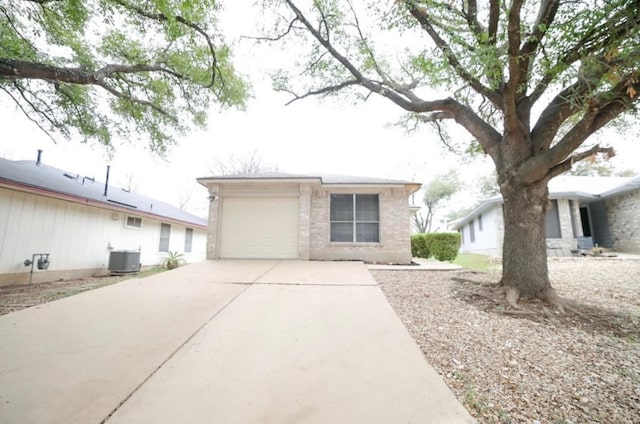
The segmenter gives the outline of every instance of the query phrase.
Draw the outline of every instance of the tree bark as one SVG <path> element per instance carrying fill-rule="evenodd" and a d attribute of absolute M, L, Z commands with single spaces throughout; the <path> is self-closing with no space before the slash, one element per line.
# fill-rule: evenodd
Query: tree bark
<path fill-rule="evenodd" d="M 546 241 L 546 213 L 549 208 L 547 181 L 545 180 L 532 185 L 513 185 L 503 189 L 504 238 L 503 243 L 503 272 L 501 284 L 508 290 L 515 291 L 514 296 L 516 300 L 521 297 L 550 300 L 552 296 L 552 289 L 548 276 Z"/>

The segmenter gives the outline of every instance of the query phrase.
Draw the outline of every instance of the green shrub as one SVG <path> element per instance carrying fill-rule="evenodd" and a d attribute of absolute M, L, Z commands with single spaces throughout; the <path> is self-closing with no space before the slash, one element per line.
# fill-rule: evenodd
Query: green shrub
<path fill-rule="evenodd" d="M 461 241 L 461 237 L 459 233 L 431 233 L 426 235 L 425 242 L 427 248 L 434 258 L 440 261 L 453 261 L 457 257 Z"/>
<path fill-rule="evenodd" d="M 414 234 L 411 238 L 411 249 L 413 257 L 423 258 L 427 259 L 430 255 L 429 249 L 427 248 L 426 241 L 426 234 Z"/>

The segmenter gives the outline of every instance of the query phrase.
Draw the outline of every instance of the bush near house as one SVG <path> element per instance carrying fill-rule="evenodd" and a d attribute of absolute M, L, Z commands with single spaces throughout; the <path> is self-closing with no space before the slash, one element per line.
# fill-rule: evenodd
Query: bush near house
<path fill-rule="evenodd" d="M 416 234 L 411 237 L 412 256 L 426 259 L 431 256 L 440 261 L 453 261 L 457 256 L 461 242 L 461 237 L 459 233 L 428 233 L 424 234 Z"/>
<path fill-rule="evenodd" d="M 411 244 L 412 256 L 414 257 L 427 259 L 431 256 L 426 244 L 426 234 L 415 234 L 411 236 Z"/>

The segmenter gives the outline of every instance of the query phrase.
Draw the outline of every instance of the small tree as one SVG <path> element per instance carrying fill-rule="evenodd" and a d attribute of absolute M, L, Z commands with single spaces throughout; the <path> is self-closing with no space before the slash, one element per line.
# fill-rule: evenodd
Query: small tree
<path fill-rule="evenodd" d="M 460 183 L 457 172 L 452 170 L 444 174 L 437 176 L 424 186 L 423 203 L 426 209 L 423 215 L 421 211 L 414 215 L 414 223 L 421 233 L 431 232 L 435 214 L 444 201 L 448 199 L 460 189 Z"/>
<path fill-rule="evenodd" d="M 210 172 L 216 175 L 240 175 L 253 174 L 263 172 L 277 172 L 279 166 L 265 163 L 257 151 L 255 150 L 248 154 L 242 156 L 230 155 L 226 160 L 215 160 L 212 166 L 208 167 Z"/>

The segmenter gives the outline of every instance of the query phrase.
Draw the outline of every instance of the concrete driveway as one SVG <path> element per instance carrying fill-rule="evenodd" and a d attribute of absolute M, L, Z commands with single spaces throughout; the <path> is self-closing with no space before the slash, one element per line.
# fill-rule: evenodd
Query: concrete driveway
<path fill-rule="evenodd" d="M 349 423 L 464 423 L 474 422 L 422 355 L 362 262 L 355 262 L 253 261 L 206 261 L 142 279 L 131 280 L 0 317 L 0 422 L 5 423 Z"/>

